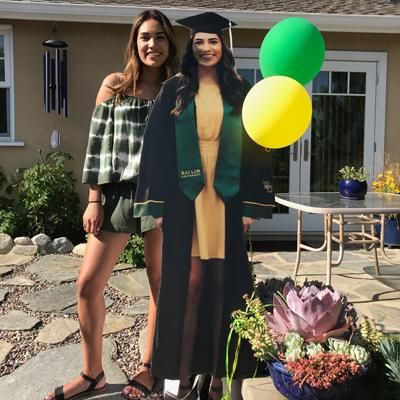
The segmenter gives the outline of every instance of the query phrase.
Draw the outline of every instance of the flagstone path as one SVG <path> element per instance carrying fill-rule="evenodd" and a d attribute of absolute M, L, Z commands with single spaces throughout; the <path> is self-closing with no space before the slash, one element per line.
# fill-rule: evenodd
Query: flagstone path
<path fill-rule="evenodd" d="M 15 254 L 0 255 L 0 399 L 39 400 L 54 387 L 74 377 L 80 370 L 81 363 L 76 303 L 76 281 L 81 258 L 68 255 L 48 255 L 37 258 Z M 138 270 L 127 264 L 118 264 L 115 269 L 105 292 L 107 312 L 104 330 L 105 340 L 104 352 L 105 370 L 110 386 L 109 392 L 92 399 L 122 399 L 119 393 L 139 359 L 139 347 L 143 348 L 145 337 L 145 327 L 148 302 L 148 284 L 145 270 Z M 381 276 L 375 276 L 373 259 L 367 252 L 354 250 L 346 253 L 342 266 L 332 269 L 332 285 L 350 298 L 359 314 L 375 318 L 385 331 L 400 333 L 400 266 L 393 266 L 380 260 Z M 259 281 L 272 277 L 283 278 L 292 274 L 295 252 L 254 252 L 254 271 Z M 276 391 L 268 378 L 244 380 L 242 394 L 246 400 L 273 400 L 284 399 Z M 304 252 L 298 280 L 325 280 L 325 258 L 323 254 Z M 390 249 L 388 254 L 400 263 L 400 250 Z"/>

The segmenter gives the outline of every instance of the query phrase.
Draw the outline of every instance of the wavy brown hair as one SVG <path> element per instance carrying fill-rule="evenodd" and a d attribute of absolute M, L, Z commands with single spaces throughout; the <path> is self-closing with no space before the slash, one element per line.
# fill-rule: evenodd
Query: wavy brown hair
<path fill-rule="evenodd" d="M 154 9 L 144 11 L 137 16 L 132 26 L 127 46 L 125 52 L 125 66 L 123 72 L 125 79 L 113 88 L 117 96 L 123 95 L 129 90 L 133 88 L 133 95 L 136 91 L 136 86 L 140 79 L 143 67 L 143 63 L 140 59 L 137 44 L 138 33 L 141 26 L 144 22 L 150 19 L 153 19 L 159 22 L 163 29 L 169 42 L 169 54 L 166 62 L 162 67 L 162 81 L 163 81 L 176 74 L 179 70 L 179 63 L 176 39 L 170 20 L 161 12 Z"/>
<path fill-rule="evenodd" d="M 244 97 L 242 79 L 237 73 L 234 68 L 234 58 L 231 51 L 227 47 L 221 35 L 217 34 L 222 44 L 222 55 L 221 59 L 217 65 L 217 71 L 218 81 L 223 99 L 234 107 L 233 112 L 236 114 L 240 112 Z M 175 108 L 170 113 L 178 116 L 188 103 L 196 94 L 199 88 L 198 71 L 198 63 L 193 54 L 193 45 L 194 35 L 192 35 L 186 47 L 181 66 L 181 70 L 182 76 L 180 80 L 180 84 L 177 91 L 177 96 Z"/>

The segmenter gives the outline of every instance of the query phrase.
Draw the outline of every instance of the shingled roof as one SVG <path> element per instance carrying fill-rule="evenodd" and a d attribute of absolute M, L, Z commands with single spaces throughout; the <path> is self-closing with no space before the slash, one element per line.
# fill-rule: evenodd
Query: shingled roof
<path fill-rule="evenodd" d="M 115 23 L 131 23 L 132 16 L 136 15 L 146 8 L 157 8 L 163 11 L 173 20 L 186 17 L 196 12 L 207 10 L 214 10 L 223 13 L 226 17 L 238 22 L 238 27 L 247 29 L 268 28 L 283 18 L 293 15 L 299 15 L 307 18 L 317 25 L 321 30 L 327 31 L 400 33 L 400 0 L 200 0 L 95 0 L 0 0 L 0 18 L 21 19 Z"/>
<path fill-rule="evenodd" d="M 140 0 L 136 1 L 128 0 L 113 0 L 109 1 L 103 0 L 55 0 L 50 2 L 49 0 L 14 0 L 13 2 L 18 3 L 33 4 L 38 3 L 74 5 L 83 4 L 95 6 L 125 6 L 166 8 L 228 10 L 233 11 L 254 11 L 271 12 L 325 14 L 348 15 L 400 15 L 400 0 L 287 0 L 203 0 L 199 1 L 191 0 Z"/>

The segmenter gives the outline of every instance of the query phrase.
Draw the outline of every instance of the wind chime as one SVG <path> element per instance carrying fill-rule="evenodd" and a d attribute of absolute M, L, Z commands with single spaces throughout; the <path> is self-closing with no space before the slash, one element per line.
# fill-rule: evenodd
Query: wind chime
<path fill-rule="evenodd" d="M 44 106 L 45 112 L 49 113 L 54 110 L 59 115 L 62 113 L 64 117 L 68 117 L 68 102 L 67 79 L 67 49 L 68 45 L 65 41 L 50 38 L 42 42 L 42 44 L 46 49 L 45 53 L 43 56 L 43 84 Z M 53 129 L 50 140 L 50 144 L 53 149 L 59 146 L 61 142 L 61 134 L 59 129 Z M 55 25 L 52 31 L 50 37 L 56 32 L 56 27 Z"/>

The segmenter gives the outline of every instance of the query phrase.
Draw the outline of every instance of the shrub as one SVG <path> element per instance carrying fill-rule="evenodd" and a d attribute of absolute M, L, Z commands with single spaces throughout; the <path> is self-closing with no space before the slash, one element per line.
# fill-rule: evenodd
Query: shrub
<path fill-rule="evenodd" d="M 83 232 L 81 226 L 81 218 L 79 206 L 79 198 L 75 188 L 75 181 L 72 172 L 65 170 L 65 162 L 73 159 L 69 154 L 58 152 L 48 153 L 44 161 L 40 155 L 38 162 L 33 167 L 25 169 L 19 169 L 16 174 L 12 179 L 12 186 L 16 193 L 22 214 L 24 214 L 26 229 L 30 235 L 41 233 L 45 233 L 51 237 L 66 236 L 73 240 L 83 238 Z"/>
<path fill-rule="evenodd" d="M 14 211 L 10 210 L 0 209 L 0 233 L 4 233 L 9 235 L 13 237 L 15 237 L 18 232 L 18 222 L 17 224 L 18 217 L 16 213 Z"/>
<path fill-rule="evenodd" d="M 138 235 L 132 235 L 127 244 L 124 251 L 119 258 L 118 262 L 125 263 L 135 265 L 138 267 L 145 267 L 144 252 L 144 242 L 142 237 Z"/>

